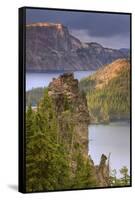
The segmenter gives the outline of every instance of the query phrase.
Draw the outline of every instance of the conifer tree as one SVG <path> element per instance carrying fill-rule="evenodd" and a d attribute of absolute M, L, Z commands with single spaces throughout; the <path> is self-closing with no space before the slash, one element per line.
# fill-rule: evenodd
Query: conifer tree
<path fill-rule="evenodd" d="M 48 91 L 46 89 L 44 97 L 41 101 L 37 110 L 35 114 L 34 120 L 31 120 L 32 114 L 32 110 L 29 108 L 27 112 L 27 116 L 26 118 L 28 126 L 29 133 L 33 126 L 36 133 L 27 135 L 26 160 L 26 167 L 27 191 L 40 191 L 47 190 L 64 189 L 68 187 L 69 181 L 68 182 L 69 176 L 69 170 L 68 153 L 66 152 L 66 148 L 64 148 L 63 144 L 59 143 L 58 136 L 59 132 L 59 128 L 57 124 L 57 120 L 56 115 L 54 111 L 53 106 L 51 99 L 48 95 Z"/>
<path fill-rule="evenodd" d="M 90 164 L 90 161 L 87 157 L 87 159 L 82 156 L 81 152 L 79 152 L 77 156 L 77 163 L 75 175 L 73 184 L 73 188 L 89 188 L 97 186 L 96 178 L 95 178 L 92 167 Z"/>
<path fill-rule="evenodd" d="M 32 109 L 31 105 L 27 108 L 26 117 L 26 137 L 32 136 L 34 133 L 34 123 L 33 125 L 34 119 L 34 113 Z"/>
<path fill-rule="evenodd" d="M 121 180 L 121 184 L 124 186 L 130 185 L 130 176 L 128 174 L 128 168 L 125 166 L 123 166 L 120 170 L 120 172 L 122 176 Z"/>

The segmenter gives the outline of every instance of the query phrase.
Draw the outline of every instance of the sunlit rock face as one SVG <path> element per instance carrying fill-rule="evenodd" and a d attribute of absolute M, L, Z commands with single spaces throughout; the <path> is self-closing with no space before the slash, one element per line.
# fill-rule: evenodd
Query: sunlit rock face
<path fill-rule="evenodd" d="M 102 66 L 102 65 L 110 63 L 116 59 L 126 57 L 126 53 L 122 51 L 106 48 L 97 43 L 93 42 L 87 43 L 83 43 L 78 39 L 70 34 L 68 28 L 61 24 L 60 23 L 56 24 L 55 23 L 39 22 L 40 23 L 27 24 L 26 27 L 26 67 L 27 71 L 35 71 L 40 72 L 51 70 L 58 70 L 62 71 L 63 70 L 67 71 L 76 70 L 91 70 L 96 69 Z"/>

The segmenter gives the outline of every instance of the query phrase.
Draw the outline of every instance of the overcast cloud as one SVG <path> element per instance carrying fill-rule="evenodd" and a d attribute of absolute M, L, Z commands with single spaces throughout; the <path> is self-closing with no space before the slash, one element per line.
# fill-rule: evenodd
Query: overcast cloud
<path fill-rule="evenodd" d="M 81 41 L 86 42 L 97 42 L 101 44 L 106 47 L 115 48 L 119 49 L 120 48 L 129 48 L 130 46 L 130 15 L 126 14 L 111 14 L 105 13 L 75 12 L 71 12 L 50 10 L 28 9 L 27 10 L 26 21 L 27 23 L 40 22 L 48 22 L 61 23 L 68 27 L 68 28 L 71 34 L 79 38 Z"/>

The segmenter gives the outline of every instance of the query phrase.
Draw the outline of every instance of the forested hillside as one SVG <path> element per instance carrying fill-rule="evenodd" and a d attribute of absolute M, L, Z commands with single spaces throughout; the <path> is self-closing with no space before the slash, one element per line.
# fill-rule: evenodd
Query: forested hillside
<path fill-rule="evenodd" d="M 40 87 L 38 88 L 34 88 L 26 92 L 26 105 L 28 106 L 32 105 L 30 106 L 36 106 L 39 102 L 42 97 L 43 97 L 44 91 L 45 88 Z"/>
<path fill-rule="evenodd" d="M 118 120 L 130 119 L 130 66 L 129 61 L 128 61 L 124 59 L 120 59 L 116 61 L 115 61 L 111 64 L 103 67 L 99 70 L 93 75 L 81 80 L 80 85 L 80 89 L 84 91 L 86 93 L 87 97 L 87 101 L 91 119 L 91 122 L 97 123 L 99 122 L 103 122 L 108 123 L 109 121 Z"/>

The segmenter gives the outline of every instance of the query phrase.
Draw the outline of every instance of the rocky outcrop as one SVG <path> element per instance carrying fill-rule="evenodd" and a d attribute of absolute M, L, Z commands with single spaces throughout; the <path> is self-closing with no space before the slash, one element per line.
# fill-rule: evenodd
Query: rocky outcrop
<path fill-rule="evenodd" d="M 100 164 L 94 168 L 96 168 L 96 175 L 99 182 L 99 186 L 104 187 L 102 186 L 106 187 L 109 186 L 110 182 L 109 181 L 109 164 L 107 163 L 107 159 L 106 155 L 102 154 L 100 162 Z"/>
<path fill-rule="evenodd" d="M 80 145 L 81 145 L 81 150 L 83 154 L 87 155 L 88 151 L 88 126 L 90 122 L 89 114 L 87 104 L 86 97 L 81 93 L 80 93 L 78 85 L 78 80 L 74 78 L 73 74 L 71 73 L 65 73 L 56 79 L 53 79 L 48 88 L 49 88 L 48 94 L 52 97 L 59 122 L 61 128 L 65 134 L 63 137 L 67 137 L 65 135 L 69 133 L 66 133 L 66 126 L 68 127 L 72 125 L 73 130 L 75 138 L 75 141 L 74 139 L 70 142 L 74 143 L 74 141 Z"/>
<path fill-rule="evenodd" d="M 118 58 L 126 57 L 126 52 L 121 51 L 113 49 L 105 48 L 99 44 L 92 42 L 84 44 L 80 40 L 73 36 L 69 33 L 68 28 L 61 24 L 47 23 L 40 23 L 30 24 L 26 25 L 26 67 L 27 71 L 36 72 L 51 71 L 58 70 L 62 71 L 85 70 L 91 70 L 96 69 L 102 66 L 102 65 L 110 63 Z"/>
<path fill-rule="evenodd" d="M 99 166 L 94 166 L 94 163 L 91 158 L 90 155 L 88 157 L 88 126 L 90 123 L 90 119 L 87 104 L 86 97 L 83 92 L 82 94 L 80 91 L 78 85 L 78 80 L 74 78 L 73 74 L 71 73 L 63 73 L 65 74 L 61 75 L 56 79 L 53 79 L 48 88 L 48 93 L 52 100 L 54 105 L 54 108 L 57 114 L 58 123 L 61 131 L 60 132 L 62 140 L 64 140 L 67 145 L 69 149 L 69 153 L 71 157 L 70 159 L 71 161 L 71 168 L 73 168 L 73 172 L 75 170 L 77 166 L 76 157 L 77 153 L 81 151 L 82 158 L 88 160 L 91 166 L 91 168 L 93 175 L 97 181 L 99 187 L 105 187 L 109 185 L 109 172 L 108 167 L 106 163 L 107 157 L 104 155 L 102 155 L 101 160 Z"/>

